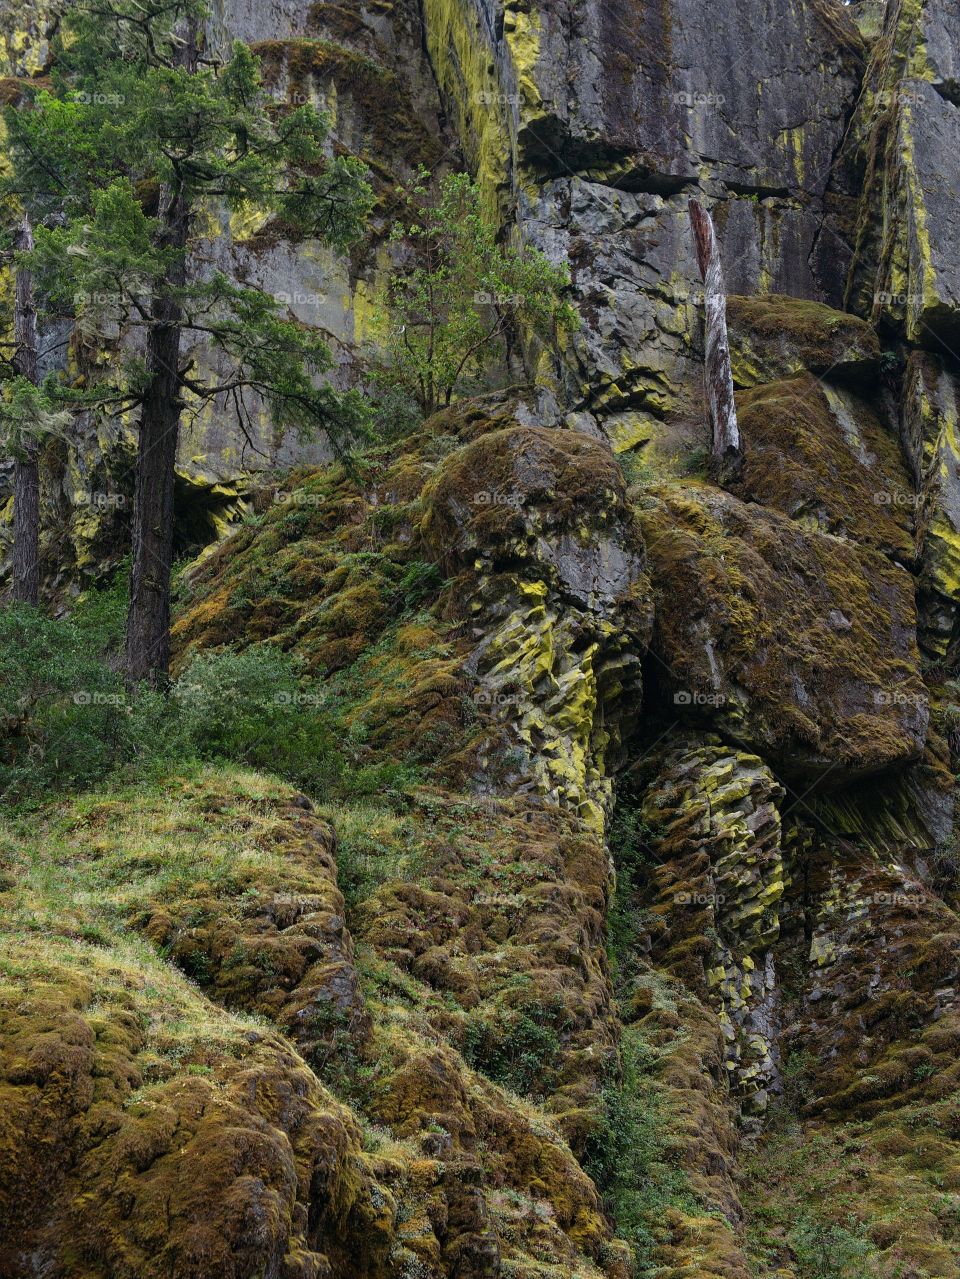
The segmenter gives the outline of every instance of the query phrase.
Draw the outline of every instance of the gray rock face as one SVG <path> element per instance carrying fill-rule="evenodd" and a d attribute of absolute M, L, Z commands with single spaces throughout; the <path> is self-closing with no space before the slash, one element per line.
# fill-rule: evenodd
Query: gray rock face
<path fill-rule="evenodd" d="M 569 260 L 585 324 L 557 381 L 557 399 L 569 406 L 569 422 L 582 430 L 601 423 L 618 450 L 649 444 L 664 457 L 698 434 L 702 421 L 699 362 L 700 291 L 686 202 L 698 190 L 714 205 L 729 288 L 740 293 L 771 290 L 839 302 L 847 245 L 838 240 L 824 202 L 833 158 L 856 95 L 861 39 L 842 6 L 829 1 L 808 5 L 735 0 L 708 7 L 684 1 L 622 0 L 566 8 L 542 2 L 521 11 L 492 0 L 472 0 L 454 7 L 426 0 L 427 45 L 442 93 L 460 129 L 469 156 L 507 214 L 513 209 L 523 235 L 554 258 Z M 500 154 L 491 143 L 491 99 L 499 116 Z"/>
<path fill-rule="evenodd" d="M 957 77 L 960 18 L 950 0 L 926 0 L 922 3 L 887 5 L 882 39 L 877 42 L 837 171 L 861 188 L 856 227 L 856 255 L 849 296 L 861 312 L 903 327 L 908 340 L 936 351 L 957 342 L 960 275 L 957 268 L 960 229 L 954 202 L 956 157 L 960 146 L 960 97 Z"/>
<path fill-rule="evenodd" d="M 952 368 L 938 356 L 916 350 L 910 357 L 905 375 L 901 413 L 903 445 L 914 469 L 918 487 L 916 529 L 917 552 L 920 560 L 918 600 L 921 642 L 925 650 L 938 661 L 952 655 L 957 642 L 956 614 L 960 603 L 960 385 Z"/>

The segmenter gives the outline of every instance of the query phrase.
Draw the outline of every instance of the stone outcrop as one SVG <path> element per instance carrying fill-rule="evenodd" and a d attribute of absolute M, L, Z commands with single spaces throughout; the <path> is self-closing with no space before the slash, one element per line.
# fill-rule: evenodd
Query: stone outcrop
<path fill-rule="evenodd" d="M 666 688 L 676 716 L 718 724 L 733 740 L 763 756 L 794 781 L 836 785 L 919 758 L 925 738 L 928 710 L 919 668 L 912 586 L 909 576 L 878 553 L 833 536 L 807 530 L 778 513 L 701 485 L 671 485 L 648 489 L 639 506 L 655 600 L 654 653 L 658 660 L 658 680 Z"/>
<path fill-rule="evenodd" d="M 779 1091 L 777 988 L 773 947 L 779 936 L 779 907 L 785 880 L 778 806 L 785 794 L 760 758 L 711 744 L 675 750 L 646 790 L 642 814 L 649 827 L 657 832 L 650 845 L 659 867 L 653 872 L 650 896 L 655 921 L 651 930 L 652 956 L 693 988 L 718 1013 L 724 1036 L 731 1089 L 747 1117 L 764 1113 L 772 1091 Z"/>
<path fill-rule="evenodd" d="M 609 446 L 575 432 L 516 426 L 482 435 L 446 459 L 423 493 L 427 510 L 422 529 L 427 551 L 451 571 L 459 571 L 470 581 L 470 616 L 475 630 L 483 636 L 467 666 L 477 672 L 492 707 L 526 755 L 542 791 L 601 832 L 612 793 L 606 758 L 619 746 L 619 724 L 639 706 L 641 653 L 646 646 L 651 620 L 641 541 L 626 501 L 624 483 Z"/>

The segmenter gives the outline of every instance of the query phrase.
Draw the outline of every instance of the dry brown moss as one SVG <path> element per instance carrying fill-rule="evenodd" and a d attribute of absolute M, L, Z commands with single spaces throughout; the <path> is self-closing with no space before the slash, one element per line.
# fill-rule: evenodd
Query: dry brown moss
<path fill-rule="evenodd" d="M 389 1239 L 390 1216 L 373 1207 L 370 1178 L 363 1166 L 358 1129 L 347 1111 L 326 1094 L 302 1062 L 277 1036 L 222 1015 L 187 985 L 129 950 L 110 952 L 72 941 L 7 936 L 0 959 L 0 1265 L 8 1276 L 28 1274 L 40 1256 L 49 1272 L 70 1279 L 96 1274 L 129 1277 L 220 1275 L 252 1279 L 271 1264 L 333 1266 L 343 1275 L 381 1272 Z"/>
<path fill-rule="evenodd" d="M 738 419 L 744 440 L 745 458 L 742 474 L 729 487 L 737 496 L 771 507 L 813 527 L 874 546 L 908 564 L 914 559 L 912 532 L 912 489 L 896 438 L 884 427 L 866 403 L 851 395 L 830 391 L 815 377 L 806 375 L 742 391 L 737 400 Z"/>
<path fill-rule="evenodd" d="M 669 689 L 717 699 L 708 712 L 735 739 L 797 778 L 829 777 L 831 785 L 920 756 L 928 717 L 916 643 L 912 584 L 907 574 L 875 552 L 823 534 L 808 532 L 784 517 L 710 489 L 662 485 L 650 492 L 640 513 L 657 600 L 655 643 Z"/>

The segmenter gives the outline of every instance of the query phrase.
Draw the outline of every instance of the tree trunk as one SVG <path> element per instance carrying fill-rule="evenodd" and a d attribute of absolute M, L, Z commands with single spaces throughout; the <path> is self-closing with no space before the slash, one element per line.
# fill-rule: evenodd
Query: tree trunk
<path fill-rule="evenodd" d="M 697 200 L 691 199 L 688 207 L 695 240 L 699 269 L 704 285 L 705 317 L 705 389 L 710 412 L 712 435 L 711 453 L 713 470 L 718 479 L 728 479 L 740 469 L 744 457 L 736 415 L 726 320 L 726 295 L 712 218 Z"/>
<path fill-rule="evenodd" d="M 155 686 L 164 682 L 169 669 L 170 647 L 170 585 L 173 549 L 173 517 L 176 458 L 181 407 L 178 368 L 180 345 L 179 307 L 165 298 L 153 307 L 154 328 L 150 330 L 146 365 L 151 374 L 141 413 L 133 516 L 131 581 L 126 640 L 126 673 L 131 684 L 145 679 Z"/>
<path fill-rule="evenodd" d="M 181 309 L 179 303 L 168 295 L 153 300 L 146 356 L 149 385 L 142 401 L 132 527 L 132 566 L 126 640 L 126 674 L 131 684 L 144 680 L 156 686 L 166 682 L 170 656 L 170 586 L 173 551 L 173 523 L 175 470 L 181 409 L 179 364 L 181 339 Z M 181 196 L 170 198 L 165 244 L 182 250 L 186 243 L 188 216 Z M 168 279 L 173 286 L 183 282 L 184 268 L 179 264 Z"/>
<path fill-rule="evenodd" d="M 36 607 L 39 602 L 39 542 L 40 520 L 38 441 L 27 438 L 21 442 L 21 450 L 14 463 L 14 482 L 12 592 L 13 599 Z M 37 340 L 37 319 L 31 272 L 19 267 L 16 274 L 14 324 L 16 348 L 14 366 L 17 373 L 36 385 L 38 377 Z M 24 213 L 18 246 L 21 251 L 27 252 L 33 249 L 33 236 L 29 213 Z"/>
<path fill-rule="evenodd" d="M 153 299 L 146 351 L 147 389 L 142 401 L 132 527 L 132 565 L 126 639 L 126 675 L 130 685 L 144 680 L 158 687 L 167 683 L 170 657 L 170 586 L 173 554 L 175 469 L 181 408 L 180 352 L 182 329 L 181 305 L 169 292 Z M 163 192 L 161 246 L 175 250 L 174 264 L 166 277 L 171 292 L 186 282 L 185 254 L 191 213 L 181 185 Z M 190 20 L 180 60 L 187 72 L 196 71 L 201 36 L 197 22 Z"/>

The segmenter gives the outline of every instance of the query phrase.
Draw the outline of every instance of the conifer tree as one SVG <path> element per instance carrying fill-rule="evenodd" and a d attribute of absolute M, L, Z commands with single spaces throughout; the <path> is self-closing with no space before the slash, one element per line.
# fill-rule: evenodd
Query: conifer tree
<path fill-rule="evenodd" d="M 131 590 L 126 642 L 127 678 L 162 683 L 168 671 L 175 465 L 181 417 L 213 401 L 230 405 L 247 430 L 255 397 L 267 405 L 277 426 L 310 437 L 324 432 L 337 452 L 345 452 L 366 421 L 365 403 L 357 392 L 338 393 L 323 380 L 333 361 L 322 337 L 284 315 L 272 296 L 208 269 L 197 249 L 199 215 L 217 206 L 273 213 L 299 232 L 342 250 L 361 234 L 372 199 L 362 164 L 352 158 L 331 155 L 325 119 L 311 105 L 290 108 L 265 94 L 255 57 L 238 41 L 225 62 L 208 55 L 203 36 L 206 12 L 200 0 L 80 0 L 66 11 L 56 51 L 53 89 L 36 94 L 28 107 L 6 111 L 13 174 L 7 185 L 24 203 L 54 205 L 58 216 L 36 227 L 34 251 L 20 255 L 54 308 L 70 314 L 84 334 L 117 348 L 77 385 L 65 378 L 53 392 L 66 404 L 124 416 L 139 429 L 133 516 Z M 201 344 L 214 353 L 217 373 L 200 373 L 190 348 Z"/>

